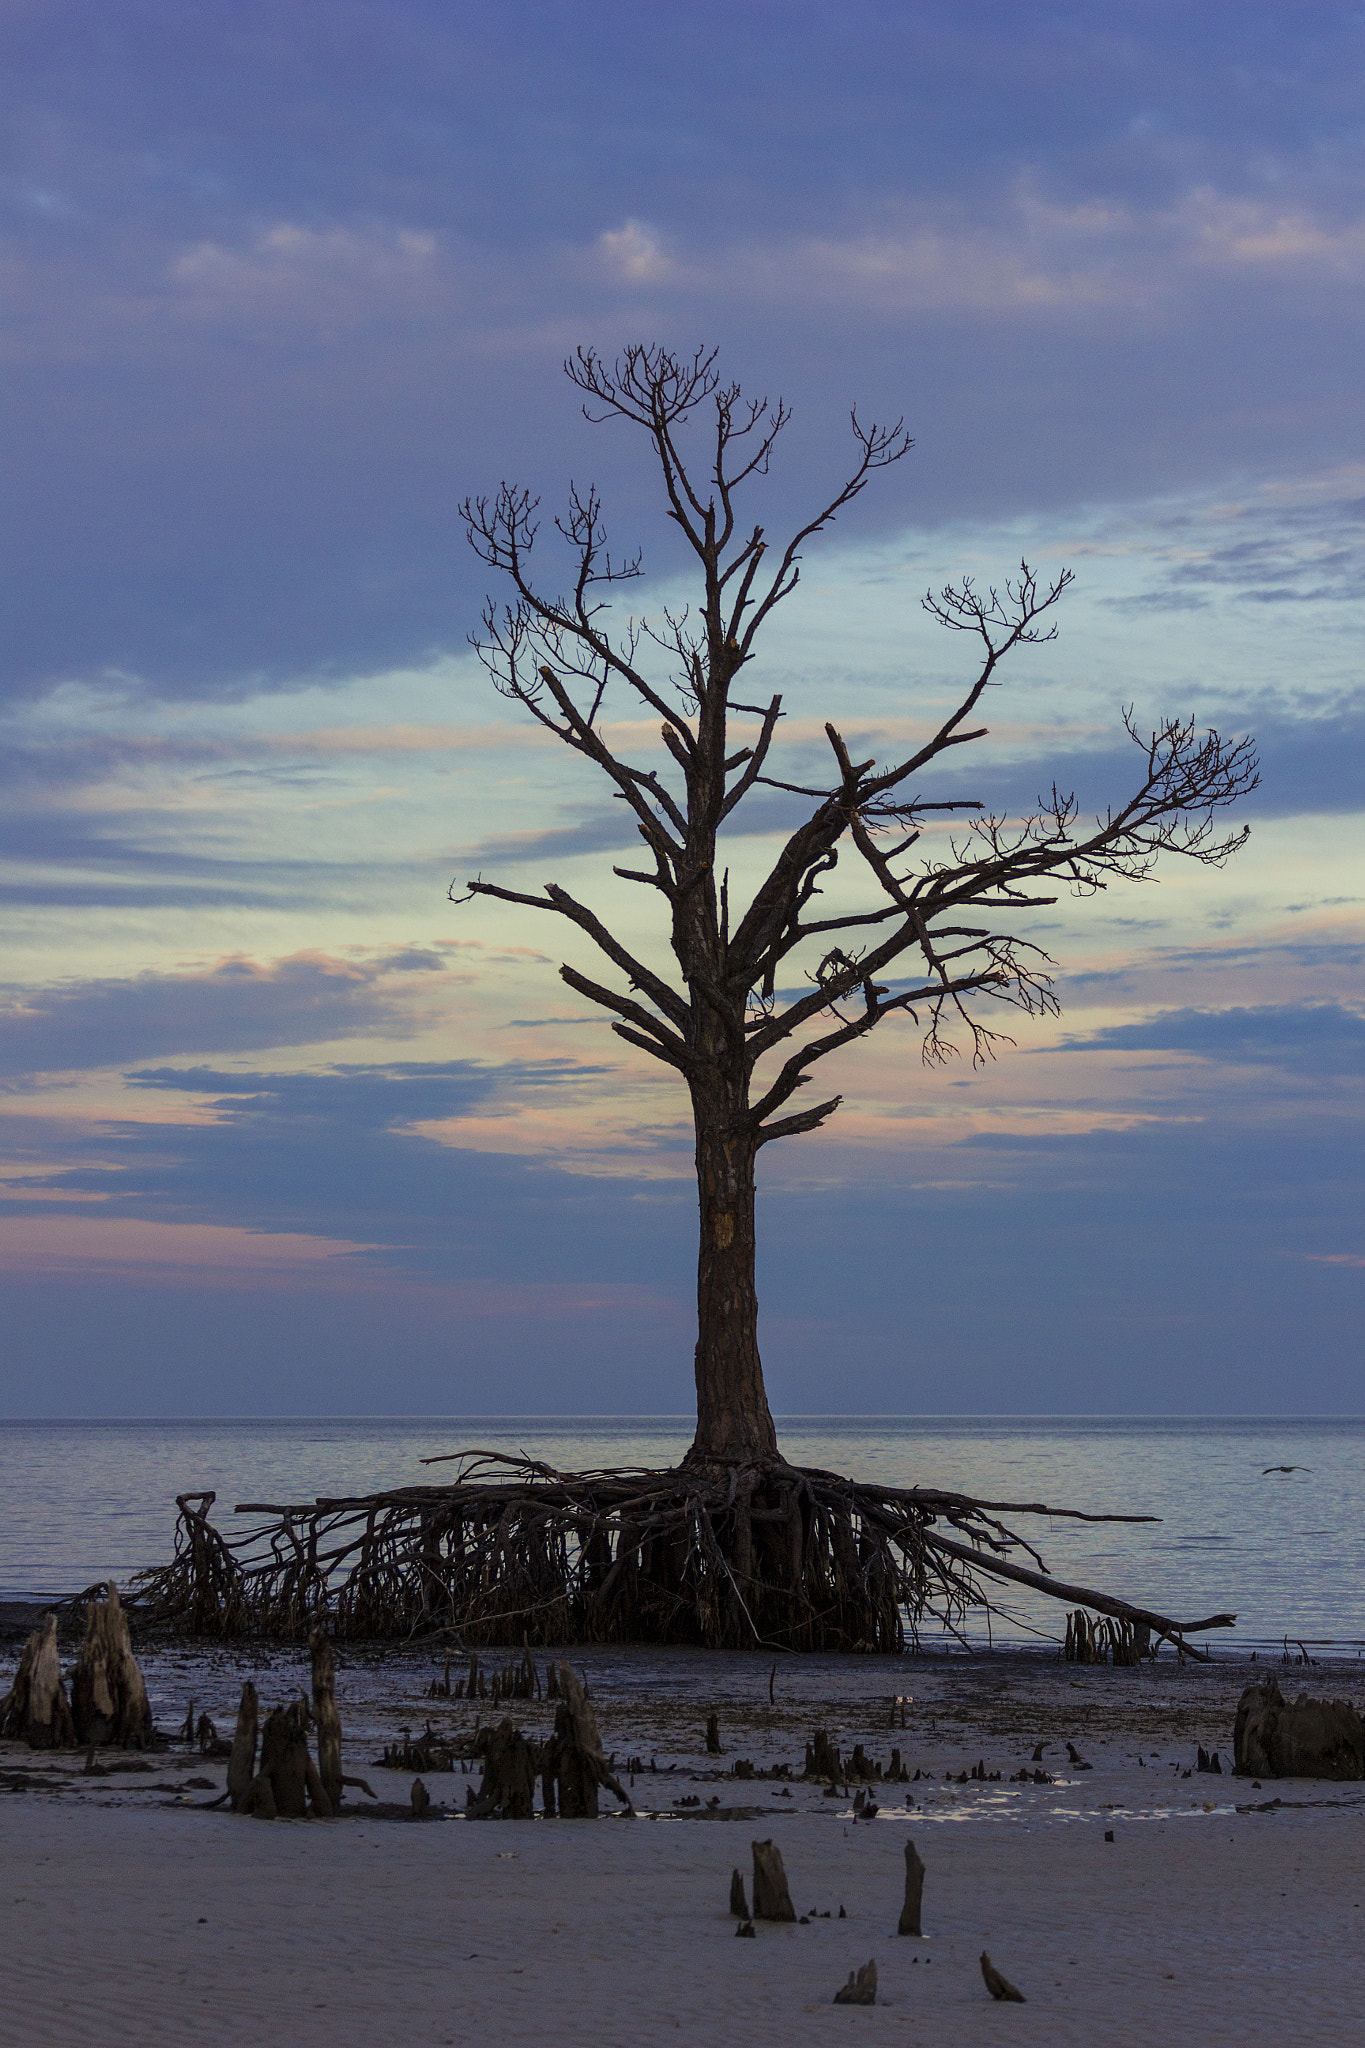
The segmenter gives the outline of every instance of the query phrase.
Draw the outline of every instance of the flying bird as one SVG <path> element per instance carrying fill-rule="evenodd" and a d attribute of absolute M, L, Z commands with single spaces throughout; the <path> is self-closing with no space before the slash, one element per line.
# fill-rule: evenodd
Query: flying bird
<path fill-rule="evenodd" d="M 1262 1476 L 1266 1476 L 1276 1473 L 1287 1474 L 1302 1470 L 1308 1473 L 1312 1468 L 1291 1464 L 1281 1464 L 1264 1468 Z"/>

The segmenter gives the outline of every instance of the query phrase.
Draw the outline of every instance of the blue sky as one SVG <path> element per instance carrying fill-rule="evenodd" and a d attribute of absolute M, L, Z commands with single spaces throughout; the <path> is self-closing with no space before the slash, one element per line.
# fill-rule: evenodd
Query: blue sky
<path fill-rule="evenodd" d="M 1133 769 L 1120 718 L 1180 711 L 1260 741 L 1264 774 L 1237 862 L 1037 913 L 1065 1007 L 986 1070 L 924 1071 L 912 1030 L 889 1025 L 835 1076 L 846 1105 L 824 1133 L 766 1149 L 761 1194 L 763 1341 L 774 1406 L 799 1411 L 1359 1411 L 1362 1308 L 1363 790 L 1365 17 L 1341 6 L 531 5 L 11 5 L 0 10 L 6 470 L 0 705 L 0 1241 L 5 1413 L 674 1411 L 689 1406 L 692 1202 L 686 1101 L 564 989 L 549 921 L 445 899 L 455 876 L 573 885 L 657 954 L 660 936 L 610 868 L 630 839 L 604 792 L 493 695 L 466 646 L 488 582 L 459 531 L 459 500 L 511 477 L 558 504 L 571 477 L 600 484 L 614 539 L 645 548 L 644 610 L 688 595 L 648 462 L 625 431 L 585 424 L 559 366 L 576 344 L 716 341 L 727 370 L 795 411 L 754 513 L 774 532 L 806 513 L 848 458 L 848 407 L 907 420 L 917 447 L 808 552 L 803 586 L 768 630 L 755 688 L 783 690 L 794 779 L 816 770 L 826 716 L 879 751 L 921 729 L 965 672 L 918 598 L 958 574 L 1075 568 L 1055 645 L 1022 651 L 951 791 L 1024 810 L 1055 778 L 1093 807 L 1123 795 Z M 730 851 L 739 880 L 772 855 L 784 813 L 756 805 Z M 651 746 L 625 703 L 609 708 L 624 743 Z"/>

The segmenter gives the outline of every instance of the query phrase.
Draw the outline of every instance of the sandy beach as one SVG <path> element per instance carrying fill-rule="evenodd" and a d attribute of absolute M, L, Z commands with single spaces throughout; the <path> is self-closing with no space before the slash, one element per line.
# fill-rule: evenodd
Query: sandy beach
<path fill-rule="evenodd" d="M 1111 1671 L 1019 1655 L 885 1659 L 760 1658 L 590 1649 L 576 1655 L 618 1769 L 637 1756 L 636 1819 L 469 1823 L 460 1817 L 472 1776 L 437 1772 L 426 1780 L 442 1816 L 420 1823 L 366 1819 L 363 1794 L 339 1821 L 258 1823 L 207 1810 L 225 1770 L 177 1744 L 143 1771 L 86 1777 L 82 1757 L 45 1757 L 8 1744 L 0 1755 L 1 2041 L 30 2044 L 436 2044 L 495 2039 L 622 2048 L 686 2038 L 705 2043 L 917 2040 L 932 2048 L 992 2043 L 1271 2042 L 1352 2036 L 1365 1995 L 1365 1787 L 1194 1773 L 1197 1745 L 1228 1752 L 1235 1699 L 1262 1667 L 1235 1660 Z M 488 1703 L 428 1699 L 430 1654 L 342 1655 L 348 1763 L 385 1800 L 406 1800 L 411 1778 L 373 1763 L 401 1727 L 469 1731 Z M 303 1672 L 297 1652 L 166 1651 L 146 1661 L 160 1726 L 172 1725 L 189 1689 L 224 1726 L 243 1675 L 284 1699 Z M 810 1784 L 734 1777 L 734 1760 L 799 1767 L 816 1725 L 885 1764 L 894 1742 L 918 1783 L 874 1786 L 874 1820 Z M 727 1906 L 731 1868 L 750 1873 L 752 1840 L 771 1837 L 781 1848 L 798 1914 L 821 1916 L 738 1940 Z M 908 1832 L 926 1864 L 923 1940 L 896 1937 Z M 874 2008 L 834 2007 L 834 1989 L 875 1956 L 881 2002 Z M 1350 1695 L 1355 1667 L 1277 1672 L 1287 1687 Z M 992 2003 L 977 1966 L 982 1947 L 1026 1995 L 1024 2006 Z M 1009 1783 L 1041 1741 L 1049 1785 Z M 514 1703 L 518 1724 L 547 1730 L 550 1710 L 536 1701 Z M 703 1725 L 717 1712 L 725 1754 L 706 1756 Z M 913 1694 L 904 1729 L 889 1727 L 895 1693 Z M 986 1780 L 946 1782 L 980 1764 Z"/>

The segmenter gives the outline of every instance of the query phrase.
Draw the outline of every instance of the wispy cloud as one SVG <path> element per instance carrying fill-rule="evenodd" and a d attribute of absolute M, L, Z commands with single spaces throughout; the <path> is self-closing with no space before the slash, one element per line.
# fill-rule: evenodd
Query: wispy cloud
<path fill-rule="evenodd" d="M 305 951 L 266 963 L 238 955 L 176 973 L 147 972 L 130 977 L 0 992 L 0 1073 L 15 1076 L 109 1069 L 158 1055 L 228 1054 L 291 1045 L 310 1045 L 377 1032 L 401 1039 L 418 1029 L 416 1005 L 428 977 L 450 975 L 451 956 L 436 950 L 403 948 L 356 959 Z"/>

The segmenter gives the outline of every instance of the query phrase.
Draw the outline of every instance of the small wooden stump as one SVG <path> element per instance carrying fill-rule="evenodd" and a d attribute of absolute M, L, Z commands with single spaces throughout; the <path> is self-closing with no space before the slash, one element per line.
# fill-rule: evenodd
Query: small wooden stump
<path fill-rule="evenodd" d="M 1239 1775 L 1258 1778 L 1296 1776 L 1341 1781 L 1361 1780 L 1365 1775 L 1365 1727 L 1355 1708 L 1345 1700 L 1312 1699 L 1305 1691 L 1291 1705 L 1282 1698 L 1277 1682 L 1271 1677 L 1263 1685 L 1246 1687 L 1237 1710 L 1234 1732 L 1234 1771 Z M 1221 1769 L 1215 1756 L 1209 1768 Z"/>
<path fill-rule="evenodd" d="M 718 1717 L 713 1711 L 707 1718 L 705 1742 L 707 1754 L 718 1755 L 722 1753 L 722 1747 L 719 1734 Z"/>
<path fill-rule="evenodd" d="M 1026 2002 L 1023 1994 L 995 1968 L 987 1952 L 982 1951 L 980 1957 L 980 1968 L 985 1985 L 993 2000 L 1008 2002 Z"/>
<path fill-rule="evenodd" d="M 753 1870 L 753 1917 L 778 1922 L 795 1922 L 797 1917 L 791 1900 L 781 1852 L 770 1838 L 764 1842 L 752 1842 Z"/>
<path fill-rule="evenodd" d="M 875 2005 L 877 2001 L 877 1971 L 875 1959 L 870 1959 L 866 1965 L 850 1973 L 845 1985 L 835 1993 L 833 2003 L 845 2005 Z"/>
<path fill-rule="evenodd" d="M 260 1819 L 303 1818 L 310 1810 L 315 1818 L 332 1818 L 334 1812 L 309 1751 L 301 1703 L 286 1709 L 277 1709 L 268 1716 L 262 1734 L 260 1768 L 250 1785 L 242 1810 Z"/>
<path fill-rule="evenodd" d="M 509 1717 L 504 1717 L 497 1727 L 485 1732 L 481 1739 L 484 1762 L 483 1778 L 478 1794 L 469 1796 L 467 1811 L 470 1819 L 501 1818 L 507 1820 L 528 1820 L 533 1817 L 535 1784 L 538 1758 L 535 1746 L 517 1730 Z"/>
<path fill-rule="evenodd" d="M 729 1911 L 743 1922 L 751 1919 L 742 1876 L 737 1868 L 732 1871 Z"/>
<path fill-rule="evenodd" d="M 559 1814 L 565 1819 L 598 1817 L 598 1789 L 610 1789 L 630 1814 L 634 1812 L 633 1802 L 607 1764 L 598 1733 L 595 1718 L 581 1682 L 567 1662 L 551 1667 L 555 1682 L 556 1711 L 554 1735 L 544 1748 L 541 1760 L 547 1815 L 553 1813 L 556 1792 Z"/>
<path fill-rule="evenodd" d="M 247 1810 L 254 1778 L 259 1712 L 258 1696 L 253 1683 L 246 1680 L 243 1687 L 227 1774 L 227 1784 L 232 1810 L 239 1813 Z"/>
<path fill-rule="evenodd" d="M 807 1746 L 804 1774 L 807 1778 L 820 1778 L 834 1783 L 844 1776 L 839 1749 L 831 1743 L 827 1730 L 816 1729 L 813 1743 Z"/>
<path fill-rule="evenodd" d="M 335 1813 L 341 1809 L 343 1783 L 341 1754 L 342 1726 L 336 1702 L 334 1658 L 330 1642 L 322 1628 L 316 1628 L 310 1635 L 312 1690 L 312 1717 L 317 1733 L 317 1767 L 321 1783 Z"/>
<path fill-rule="evenodd" d="M 92 1600 L 87 1607 L 86 1632 L 72 1677 L 72 1714 L 77 1742 L 86 1745 L 145 1748 L 153 1734 L 153 1721 L 143 1678 L 133 1653 L 127 1621 L 121 1609 L 116 1585 L 109 1581 L 106 1601 Z"/>
<path fill-rule="evenodd" d="M 410 1791 L 410 1801 L 412 1818 L 419 1821 L 424 1818 L 431 1804 L 430 1796 L 421 1778 L 417 1777 L 413 1781 Z"/>
<path fill-rule="evenodd" d="M 921 1918 L 922 1895 L 926 1869 L 913 1842 L 908 1839 L 905 1844 L 905 1894 L 897 1931 L 900 1936 L 918 1936 L 922 1935 Z"/>
<path fill-rule="evenodd" d="M 62 1678 L 57 1641 L 57 1617 L 51 1612 L 25 1642 L 16 1676 L 9 1691 L 0 1700 L 0 1737 L 26 1741 L 31 1748 L 74 1747 L 76 1740 L 71 1710 Z"/>

